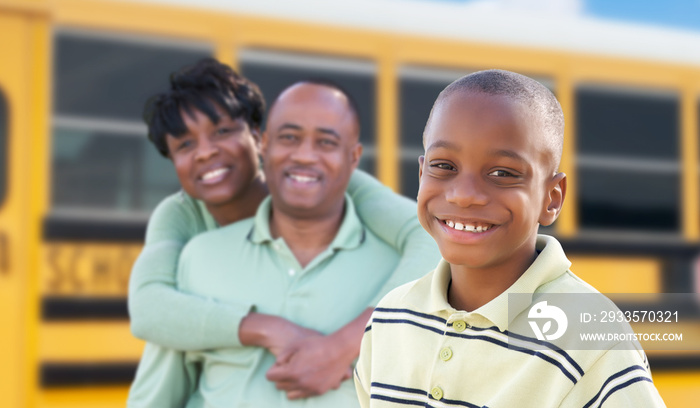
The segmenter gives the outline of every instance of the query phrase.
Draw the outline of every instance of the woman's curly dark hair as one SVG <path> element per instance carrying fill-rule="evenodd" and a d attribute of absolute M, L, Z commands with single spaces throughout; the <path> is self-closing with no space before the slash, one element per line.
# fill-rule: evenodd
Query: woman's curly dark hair
<path fill-rule="evenodd" d="M 185 67 L 170 75 L 170 89 L 148 99 L 144 109 L 143 118 L 148 127 L 148 138 L 163 156 L 168 157 L 169 152 L 166 140 L 168 134 L 177 137 L 182 136 L 187 130 L 182 117 L 182 112 L 192 113 L 193 109 L 199 110 L 208 116 L 213 123 L 218 123 L 219 117 L 214 108 L 214 102 L 228 113 L 232 119 L 241 118 L 246 121 L 251 129 L 261 129 L 265 108 L 264 98 L 257 85 L 237 73 L 229 67 L 212 58 L 205 58 L 193 65 Z"/>

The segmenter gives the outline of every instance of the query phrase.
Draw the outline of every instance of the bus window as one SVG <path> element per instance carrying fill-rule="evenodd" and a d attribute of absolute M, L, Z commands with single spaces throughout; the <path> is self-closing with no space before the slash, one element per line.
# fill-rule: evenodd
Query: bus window
<path fill-rule="evenodd" d="M 418 157 L 423 154 L 422 135 L 430 112 L 434 102 L 439 94 L 445 87 L 458 78 L 469 73 L 469 71 L 453 71 L 430 68 L 404 66 L 399 69 L 399 86 L 400 142 L 401 146 L 400 163 L 401 193 L 406 196 L 415 199 L 418 191 Z"/>
<path fill-rule="evenodd" d="M 0 207 L 3 203 L 6 195 L 7 188 L 8 166 L 8 129 L 9 125 L 8 121 L 7 104 L 4 93 L 0 89 Z"/>
<path fill-rule="evenodd" d="M 591 86 L 583 86 L 576 90 L 577 162 L 580 228 L 591 230 L 638 230 L 654 232 L 679 233 L 680 219 L 678 203 L 680 199 L 679 161 L 678 153 L 679 145 L 679 107 L 678 96 L 674 94 L 648 91 L 613 89 Z"/>
<path fill-rule="evenodd" d="M 52 216 L 88 216 L 106 219 L 119 214 L 134 218 L 144 218 L 165 195 L 177 191 L 179 184 L 169 161 L 161 157 L 146 138 L 147 130 L 141 119 L 143 106 L 148 97 L 166 88 L 169 75 L 181 67 L 213 54 L 212 47 L 205 44 L 193 44 L 157 39 L 110 35 L 84 31 L 59 31 L 55 37 L 53 142 L 52 161 Z"/>
<path fill-rule="evenodd" d="M 240 72 L 259 86 L 269 106 L 281 91 L 287 86 L 298 80 L 309 79 L 322 79 L 329 80 L 339 85 L 349 93 L 358 105 L 361 127 L 360 139 L 363 145 L 363 151 L 360 168 L 371 173 L 375 173 L 376 153 L 375 145 L 376 121 L 375 117 L 376 107 L 376 67 L 374 63 L 362 60 L 355 60 L 323 56 L 312 56 L 308 54 L 296 54 L 249 49 L 239 52 L 239 62 Z"/>

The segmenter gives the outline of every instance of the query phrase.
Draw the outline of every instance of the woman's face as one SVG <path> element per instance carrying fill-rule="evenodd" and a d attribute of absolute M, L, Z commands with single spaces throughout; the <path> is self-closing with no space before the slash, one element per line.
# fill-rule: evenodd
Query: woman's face
<path fill-rule="evenodd" d="M 259 137 L 257 130 L 251 130 L 246 121 L 241 118 L 233 119 L 215 103 L 214 108 L 219 117 L 218 123 L 213 123 L 205 113 L 194 109 L 191 115 L 183 110 L 181 114 L 188 131 L 179 137 L 167 135 L 166 139 L 170 157 L 173 163 L 182 188 L 192 197 L 204 201 L 206 205 L 214 206 L 223 205 L 241 198 L 245 198 L 254 180 L 259 174 L 259 161 L 258 157 Z"/>

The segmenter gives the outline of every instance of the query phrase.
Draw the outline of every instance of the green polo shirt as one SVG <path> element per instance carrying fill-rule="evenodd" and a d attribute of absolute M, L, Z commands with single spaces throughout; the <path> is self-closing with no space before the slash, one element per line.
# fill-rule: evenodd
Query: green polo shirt
<path fill-rule="evenodd" d="M 248 312 L 246 305 L 231 302 L 225 303 L 181 293 L 176 290 L 176 272 L 181 251 L 192 238 L 204 232 L 219 228 L 201 201 L 193 199 L 182 191 L 168 197 L 159 204 L 149 220 L 144 248 L 133 267 L 129 285 L 129 307 L 132 331 L 136 337 L 166 347 L 181 351 L 228 347 L 234 345 L 237 337 L 235 322 Z M 406 282 L 406 276 L 420 277 L 430 270 L 440 258 L 436 244 L 420 225 L 416 216 L 416 203 L 393 192 L 374 178 L 361 170 L 355 170 L 352 175 L 347 191 L 352 198 L 356 211 L 367 228 L 403 255 L 384 287 L 365 305 L 372 308 L 390 290 Z M 154 360 L 153 353 L 169 352 L 149 344 L 148 351 L 139 367 L 139 371 L 150 370 L 145 362 Z"/>
<path fill-rule="evenodd" d="M 389 293 L 377 306 L 366 329 L 355 374 L 358 395 L 362 407 L 424 406 L 509 408 L 514 407 L 664 407 L 663 402 L 653 384 L 644 352 L 640 349 L 629 349 L 628 344 L 611 344 L 608 349 L 588 350 L 572 350 L 553 347 L 546 342 L 521 336 L 516 347 L 509 347 L 509 330 L 512 326 L 508 311 L 509 294 L 530 294 L 533 301 L 544 294 L 596 294 L 595 290 L 568 270 L 570 263 L 555 238 L 539 235 L 537 242 L 538 256 L 534 262 L 511 287 L 488 303 L 471 312 L 454 309 L 447 301 L 448 286 L 451 280 L 450 265 L 443 260 L 433 272 L 414 282 L 406 284 Z M 514 314 L 522 316 L 530 307 L 530 303 L 519 305 L 522 309 Z"/>
<path fill-rule="evenodd" d="M 268 197 L 260 206 L 255 217 L 201 235 L 193 239 L 183 250 L 178 273 L 179 290 L 220 301 L 247 304 L 258 312 L 280 316 L 300 325 L 327 334 L 339 329 L 361 314 L 392 274 L 399 259 L 398 253 L 363 226 L 357 216 L 351 200 L 346 197 L 344 217 L 338 232 L 330 246 L 304 267 L 300 265 L 283 239 L 271 237 L 269 222 L 272 201 Z M 274 363 L 274 356 L 264 348 L 238 345 L 231 348 L 185 352 L 186 368 L 199 374 L 199 383 L 187 407 L 335 407 L 359 407 L 352 381 L 345 381 L 338 390 L 332 390 L 322 396 L 296 401 L 287 400 L 285 393 L 276 389 L 274 384 L 265 378 L 265 373 Z M 188 391 L 172 389 L 174 393 Z M 236 328 L 240 322 L 232 322 Z"/>

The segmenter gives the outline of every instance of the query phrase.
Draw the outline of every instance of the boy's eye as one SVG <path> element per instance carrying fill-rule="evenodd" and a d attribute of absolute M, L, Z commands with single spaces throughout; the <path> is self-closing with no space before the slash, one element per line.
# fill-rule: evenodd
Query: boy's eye
<path fill-rule="evenodd" d="M 516 176 L 512 173 L 508 171 L 498 169 L 500 170 L 495 170 L 490 173 L 489 172 L 489 176 L 502 177 L 514 177 Z"/>
<path fill-rule="evenodd" d="M 442 170 L 455 170 L 455 167 L 448 163 L 435 163 L 430 165 L 430 167 L 431 167 Z"/>

